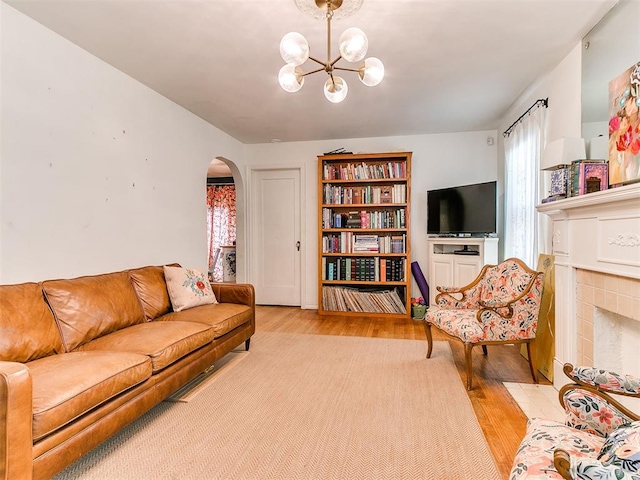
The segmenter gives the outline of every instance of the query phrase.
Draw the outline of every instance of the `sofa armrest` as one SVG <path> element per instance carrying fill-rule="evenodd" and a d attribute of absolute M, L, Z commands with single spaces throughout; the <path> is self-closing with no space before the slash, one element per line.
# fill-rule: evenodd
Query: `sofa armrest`
<path fill-rule="evenodd" d="M 0 361 L 0 480 L 21 479 L 31 480 L 33 471 L 32 406 L 32 380 L 28 369 L 23 363 Z"/>
<path fill-rule="evenodd" d="M 640 398 L 640 379 L 632 375 L 621 375 L 607 370 L 590 367 L 574 366 L 568 363 L 563 366 L 564 373 L 572 380 L 579 385 L 588 385 L 604 392 Z"/>
<path fill-rule="evenodd" d="M 218 302 L 223 303 L 232 303 L 246 305 L 255 309 L 255 291 L 253 285 L 249 284 L 221 283 L 212 283 L 212 288 Z"/>

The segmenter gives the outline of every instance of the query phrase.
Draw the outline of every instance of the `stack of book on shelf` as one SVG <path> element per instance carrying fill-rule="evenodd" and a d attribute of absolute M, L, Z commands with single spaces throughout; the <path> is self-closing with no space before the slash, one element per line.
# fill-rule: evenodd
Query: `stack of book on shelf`
<path fill-rule="evenodd" d="M 335 212 L 331 209 L 327 208 L 322 208 L 322 220 L 323 228 L 343 228 L 347 227 L 348 221 L 348 216 L 347 214 Z"/>
<path fill-rule="evenodd" d="M 406 262 L 406 258 L 353 257 L 355 258 L 346 257 L 332 258 L 322 257 L 322 279 L 332 281 L 361 281 L 390 282 L 402 282 L 405 280 Z"/>
<path fill-rule="evenodd" d="M 326 235 L 322 237 L 322 253 L 352 253 L 353 241 L 353 232 L 341 232 L 339 233 Z"/>
<path fill-rule="evenodd" d="M 346 227 L 349 228 L 361 228 L 361 213 L 357 211 L 351 211 L 348 213 L 348 217 Z"/>
<path fill-rule="evenodd" d="M 322 208 L 322 227 L 326 229 L 335 228 L 349 228 L 394 229 L 406 227 L 405 208 L 370 211 L 354 211 L 346 213 L 335 212 L 330 208 Z"/>
<path fill-rule="evenodd" d="M 322 253 L 405 253 L 406 243 L 406 235 L 377 235 L 373 234 L 369 235 L 365 235 L 345 231 L 333 234 L 327 234 L 322 237 Z"/>
<path fill-rule="evenodd" d="M 401 235 L 394 235 L 382 237 L 383 241 L 380 250 L 383 253 L 406 253 L 406 234 Z"/>
<path fill-rule="evenodd" d="M 551 185 L 550 196 L 542 200 L 542 204 L 565 198 L 572 197 L 608 189 L 608 164 L 606 160 L 596 160 L 580 159 L 574 161 L 569 165 L 563 165 L 559 167 L 551 172 Z"/>
<path fill-rule="evenodd" d="M 370 228 L 374 229 L 389 228 L 405 228 L 405 210 L 401 208 L 402 209 L 378 211 L 362 211 L 359 213 L 360 219 L 359 224 L 361 228 Z"/>
<path fill-rule="evenodd" d="M 355 253 L 360 253 L 369 252 L 376 253 L 380 252 L 380 248 L 378 240 L 379 239 L 378 235 L 354 235 L 354 238 L 352 250 Z"/>
<path fill-rule="evenodd" d="M 406 307 L 404 306 L 396 289 L 392 290 L 386 290 L 368 291 L 351 288 L 339 287 L 323 287 L 323 308 L 328 311 L 386 313 L 396 313 L 401 314 L 406 313 Z"/>
<path fill-rule="evenodd" d="M 606 160 L 576 160 L 572 162 L 569 172 L 569 190 L 570 196 L 576 196 L 608 189 L 608 164 Z"/>
<path fill-rule="evenodd" d="M 402 184 L 395 184 L 392 188 L 392 203 L 406 203 L 406 185 Z"/>
<path fill-rule="evenodd" d="M 406 203 L 406 185 L 402 184 L 398 184 L 391 186 L 367 186 L 355 187 L 326 184 L 323 189 L 323 204 L 330 204 L 343 205 L 401 203 Z"/>
<path fill-rule="evenodd" d="M 344 165 L 325 164 L 323 168 L 323 180 L 356 180 L 379 179 L 391 179 L 406 178 L 406 162 L 368 163 L 363 162 L 359 164 L 351 163 Z"/>

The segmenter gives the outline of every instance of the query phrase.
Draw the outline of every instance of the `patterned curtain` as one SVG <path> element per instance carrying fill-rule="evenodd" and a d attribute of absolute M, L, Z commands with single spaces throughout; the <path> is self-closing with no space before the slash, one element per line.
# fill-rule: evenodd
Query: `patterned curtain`
<path fill-rule="evenodd" d="M 215 254 L 222 245 L 235 245 L 236 235 L 236 191 L 235 186 L 231 185 L 219 186 L 207 186 L 207 223 L 208 245 L 208 266 L 210 273 L 212 270 L 212 265 L 215 258 L 216 264 L 213 269 L 212 278 L 215 281 L 222 281 L 223 275 L 220 255 Z"/>

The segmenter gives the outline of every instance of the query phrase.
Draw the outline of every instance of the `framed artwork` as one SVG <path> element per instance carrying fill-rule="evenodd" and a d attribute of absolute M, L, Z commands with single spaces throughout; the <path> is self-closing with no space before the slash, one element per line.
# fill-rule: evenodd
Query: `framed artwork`
<path fill-rule="evenodd" d="M 609 83 L 609 186 L 615 186 L 640 181 L 640 67 L 640 62 L 639 61 Z"/>

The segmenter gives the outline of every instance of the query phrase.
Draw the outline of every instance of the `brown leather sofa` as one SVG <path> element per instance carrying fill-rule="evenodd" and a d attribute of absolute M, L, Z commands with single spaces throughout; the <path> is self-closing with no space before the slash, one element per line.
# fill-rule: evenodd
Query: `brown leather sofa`
<path fill-rule="evenodd" d="M 71 279 L 0 286 L 0 480 L 21 480 L 50 478 L 201 373 L 224 355 L 244 342 L 247 349 L 255 327 L 255 299 L 253 286 L 244 284 L 212 284 L 218 303 L 172 312 L 162 266 L 149 266 L 126 271 Z"/>

